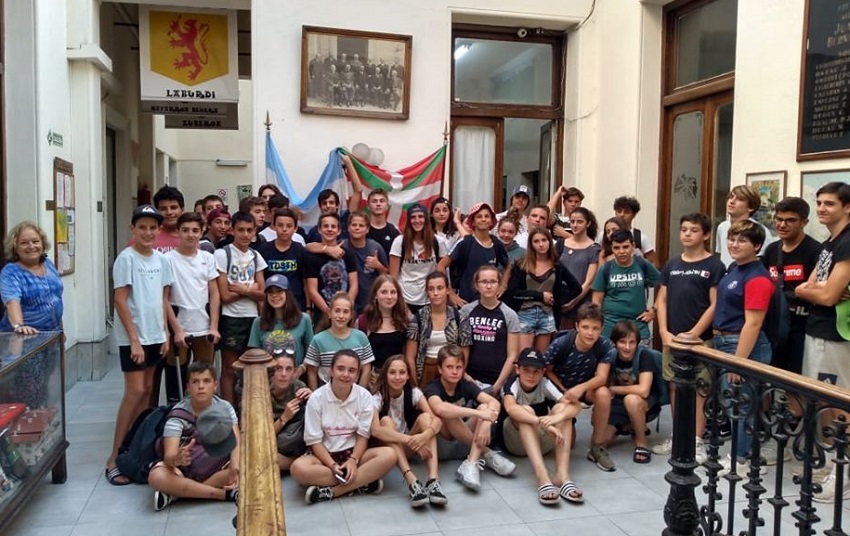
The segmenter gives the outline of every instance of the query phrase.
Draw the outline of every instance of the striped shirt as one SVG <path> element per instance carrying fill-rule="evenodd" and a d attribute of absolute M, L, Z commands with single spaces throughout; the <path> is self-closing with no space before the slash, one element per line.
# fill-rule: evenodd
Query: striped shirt
<path fill-rule="evenodd" d="M 362 331 L 351 328 L 348 336 L 344 339 L 338 339 L 330 329 L 320 332 L 314 336 L 307 350 L 303 364 L 318 367 L 318 376 L 321 383 L 328 383 L 330 379 L 330 370 L 333 357 L 336 352 L 344 349 L 353 350 L 359 357 L 361 367 L 374 361 L 374 356 L 371 346 L 367 337 Z"/>

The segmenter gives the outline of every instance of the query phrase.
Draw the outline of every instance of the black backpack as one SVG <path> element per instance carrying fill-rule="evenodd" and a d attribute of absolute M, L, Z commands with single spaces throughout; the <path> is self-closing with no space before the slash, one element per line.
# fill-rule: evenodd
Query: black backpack
<path fill-rule="evenodd" d="M 162 436 L 164 427 L 172 407 L 167 405 L 147 409 L 138 416 L 125 436 L 119 449 L 116 464 L 121 473 L 134 482 L 141 484 L 147 484 L 150 470 L 159 459 L 156 449 L 157 440 Z"/>
<path fill-rule="evenodd" d="M 770 342 L 772 353 L 787 351 L 785 347 L 790 329 L 790 309 L 784 289 L 784 262 L 781 244 L 778 249 L 777 278 L 768 308 L 762 326 L 762 330 Z"/>

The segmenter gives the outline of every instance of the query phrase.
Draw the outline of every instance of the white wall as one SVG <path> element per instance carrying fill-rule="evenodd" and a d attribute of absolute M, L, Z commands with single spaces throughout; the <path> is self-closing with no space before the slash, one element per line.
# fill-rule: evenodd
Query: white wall
<path fill-rule="evenodd" d="M 445 123 L 450 119 L 450 82 L 451 28 L 453 17 L 495 24 L 568 27 L 580 21 L 590 10 L 591 0 L 565 2 L 549 0 L 439 0 L 428 2 L 416 0 L 362 0 L 353 10 L 351 3 L 338 0 L 319 0 L 308 2 L 293 0 L 255 0 L 252 5 L 252 17 L 254 100 L 254 124 L 258 126 L 264 122 L 267 109 L 271 115 L 273 137 L 288 173 L 295 183 L 299 194 L 307 194 L 327 162 L 328 151 L 338 146 L 350 147 L 359 142 L 382 148 L 386 156 L 383 168 L 394 169 L 413 163 L 440 146 Z M 408 121 L 358 119 L 300 114 L 301 25 L 342 28 L 413 35 L 410 116 Z M 264 182 L 265 151 L 262 143 L 255 143 L 254 185 Z"/>

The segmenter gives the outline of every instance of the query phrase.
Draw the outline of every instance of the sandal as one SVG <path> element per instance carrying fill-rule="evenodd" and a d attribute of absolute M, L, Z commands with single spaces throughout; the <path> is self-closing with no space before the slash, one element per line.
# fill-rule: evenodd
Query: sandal
<path fill-rule="evenodd" d="M 560 497 L 570 502 L 578 504 L 584 503 L 585 500 L 582 492 L 574 482 L 570 480 L 564 482 L 560 488 L 559 493 Z"/>
<path fill-rule="evenodd" d="M 639 446 L 634 448 L 633 461 L 634 463 L 645 464 L 650 462 L 652 457 L 652 453 L 647 447 Z"/>
<path fill-rule="evenodd" d="M 110 484 L 114 486 L 122 486 L 129 485 L 131 482 L 129 478 L 121 472 L 117 466 L 111 469 L 105 467 L 104 473 L 105 477 Z M 126 479 L 123 481 L 119 480 L 119 478 Z"/>
<path fill-rule="evenodd" d="M 560 503 L 558 488 L 551 484 L 547 484 L 540 486 L 537 490 L 539 502 L 544 505 L 552 505 Z"/>

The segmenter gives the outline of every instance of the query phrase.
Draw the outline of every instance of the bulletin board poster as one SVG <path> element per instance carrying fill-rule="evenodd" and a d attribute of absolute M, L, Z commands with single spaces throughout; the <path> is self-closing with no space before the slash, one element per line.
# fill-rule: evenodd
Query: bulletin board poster
<path fill-rule="evenodd" d="M 54 262 L 60 275 L 67 275 L 75 272 L 75 243 L 76 239 L 75 196 L 75 181 L 72 163 L 55 157 L 53 167 L 54 201 Z"/>

